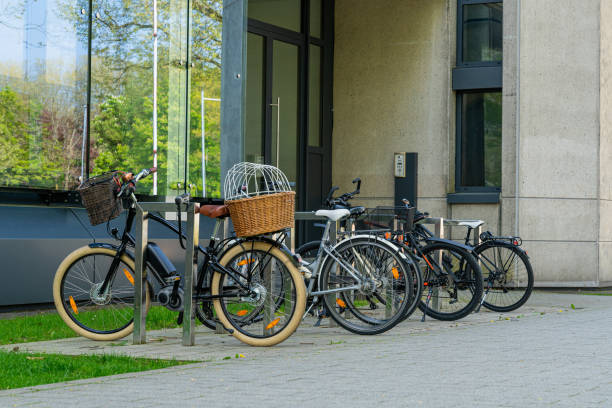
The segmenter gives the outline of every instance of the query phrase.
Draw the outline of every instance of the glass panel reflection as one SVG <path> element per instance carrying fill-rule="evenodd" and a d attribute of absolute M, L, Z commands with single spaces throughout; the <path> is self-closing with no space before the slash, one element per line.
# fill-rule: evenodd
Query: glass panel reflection
<path fill-rule="evenodd" d="M 246 124 L 244 144 L 245 148 L 245 160 L 249 162 L 260 163 L 264 163 L 264 126 L 263 117 L 264 111 L 263 107 L 264 101 L 264 46 L 265 42 L 263 37 L 252 33 L 247 33 L 247 61 L 246 104 Z"/>
<path fill-rule="evenodd" d="M 249 0 L 248 5 L 248 17 L 254 19 L 270 24 L 285 28 L 297 32 L 301 32 L 301 0 Z"/>
<path fill-rule="evenodd" d="M 309 125 L 308 146 L 317 146 L 317 147 L 321 145 L 321 125 L 320 120 L 321 114 L 321 48 L 311 44 L 309 47 L 309 98 Z"/>
<path fill-rule="evenodd" d="M 24 187 L 69 190 L 78 185 L 81 174 L 83 140 L 84 106 L 86 102 L 87 35 L 87 15 L 81 13 L 81 9 L 87 8 L 87 1 L 61 0 L 0 0 L 0 37 L 2 41 L 2 52 L 0 56 L 0 186 Z"/>
<path fill-rule="evenodd" d="M 220 197 L 220 137 L 221 59 L 222 0 L 192 0 L 192 9 L 191 56 L 194 66 L 190 71 L 190 113 L 191 123 L 190 127 L 189 166 L 189 182 L 192 186 L 191 190 L 194 195 L 209 197 Z M 206 192 L 201 191 L 204 184 Z M 205 183 L 201 183 L 204 177 Z"/>
<path fill-rule="evenodd" d="M 461 141 L 462 165 L 461 178 L 462 186 L 478 186 L 501 187 L 501 137 L 502 103 L 501 92 L 489 92 L 485 93 L 466 93 L 462 95 Z"/>
<path fill-rule="evenodd" d="M 321 38 L 322 36 L 322 0 L 310 0 L 310 35 L 314 37 Z"/>
<path fill-rule="evenodd" d="M 502 22 L 503 8 L 502 3 L 493 3 L 489 4 L 481 4 L 467 5 L 463 7 L 463 42 L 462 46 L 463 62 L 493 62 L 502 60 Z"/>
<path fill-rule="evenodd" d="M 299 73 L 298 69 L 299 55 L 297 46 L 279 41 L 273 41 L 273 65 L 272 104 L 280 103 L 280 123 L 277 128 L 277 120 L 278 108 L 272 110 L 272 131 L 273 135 L 272 152 L 272 163 L 280 168 L 285 174 L 290 182 L 297 182 L 298 168 L 298 157 L 297 152 L 299 128 Z"/>
<path fill-rule="evenodd" d="M 92 53 L 91 173 L 96 174 L 115 169 L 137 171 L 143 168 L 153 166 L 153 128 L 152 124 L 153 108 L 153 9 L 151 0 L 104 0 L 95 3 L 93 28 Z M 186 2 L 177 0 L 158 0 L 158 32 L 157 99 L 158 157 L 157 194 L 168 195 L 181 191 L 185 185 L 186 85 Z M 153 177 L 148 177 L 139 186 L 139 192 L 149 194 L 153 192 Z"/>

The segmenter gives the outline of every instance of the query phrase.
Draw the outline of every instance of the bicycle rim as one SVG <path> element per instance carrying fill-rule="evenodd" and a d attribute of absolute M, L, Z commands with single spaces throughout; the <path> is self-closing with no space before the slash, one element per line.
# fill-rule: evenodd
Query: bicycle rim
<path fill-rule="evenodd" d="M 483 305 L 491 310 L 499 312 L 506 312 L 514 310 L 522 306 L 529 298 L 532 291 L 534 278 L 531 265 L 526 255 L 519 249 L 507 243 L 486 244 L 486 243 L 476 249 L 481 265 L 483 275 L 485 295 Z"/>
<path fill-rule="evenodd" d="M 428 315 L 439 320 L 456 320 L 464 317 L 473 311 L 481 299 L 482 293 L 482 275 L 479 267 L 474 257 L 460 248 L 444 243 L 433 243 L 421 249 L 424 256 L 422 265 L 425 270 L 423 274 L 424 286 L 419 307 Z"/>
<path fill-rule="evenodd" d="M 287 255 L 269 243 L 259 242 L 247 242 L 240 246 L 228 251 L 220 262 L 220 264 L 240 275 L 240 283 L 249 287 L 248 292 L 228 274 L 214 273 L 212 283 L 213 295 L 219 295 L 214 301 L 215 310 L 220 320 L 225 326 L 234 330 L 233 335 L 242 341 L 255 346 L 268 346 L 276 344 L 290 336 L 297 327 L 304 312 L 306 296 L 303 279 Z"/>
<path fill-rule="evenodd" d="M 407 309 L 410 305 L 413 287 L 412 275 L 408 270 L 403 259 L 387 245 L 375 238 L 366 239 L 348 239 L 336 247 L 336 256 L 343 262 L 339 263 L 329 256 L 325 262 L 320 278 L 320 289 L 338 291 L 323 296 L 324 301 L 332 317 L 339 325 L 352 332 L 360 334 L 377 334 L 391 329 L 404 317 Z M 360 285 L 354 274 L 364 283 Z M 348 289 L 358 285 L 359 289 Z"/>

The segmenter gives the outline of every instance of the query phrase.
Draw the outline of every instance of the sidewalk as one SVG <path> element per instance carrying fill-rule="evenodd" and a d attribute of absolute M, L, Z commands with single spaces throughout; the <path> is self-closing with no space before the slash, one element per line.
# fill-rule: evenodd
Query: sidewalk
<path fill-rule="evenodd" d="M 384 335 L 358 337 L 339 328 L 316 328 L 307 320 L 289 340 L 273 348 L 255 348 L 244 345 L 227 335 L 219 335 L 203 328 L 198 330 L 195 347 L 180 346 L 181 333 L 179 329 L 148 333 L 147 345 L 132 346 L 130 337 L 127 342 L 99 343 L 79 338 L 18 345 L 21 351 L 40 351 L 69 354 L 106 353 L 205 361 L 201 363 L 162 370 L 107 377 L 0 392 L 0 406 L 31 406 L 50 407 L 72 405 L 146 407 L 180 403 L 181 406 L 308 406 L 319 407 L 335 405 L 362 406 L 493 406 L 610 406 L 612 401 L 612 352 L 608 344 L 612 334 L 612 297 L 536 292 L 526 306 L 513 313 L 501 314 L 484 311 L 457 322 L 441 322 L 429 319 L 423 324 L 416 315 Z M 234 358 L 239 352 L 244 358 Z"/>

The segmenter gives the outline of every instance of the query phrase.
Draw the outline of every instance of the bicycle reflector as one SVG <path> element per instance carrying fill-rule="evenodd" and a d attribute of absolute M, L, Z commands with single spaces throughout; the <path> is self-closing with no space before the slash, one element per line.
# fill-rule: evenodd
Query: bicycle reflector
<path fill-rule="evenodd" d="M 399 272 L 397 268 L 398 267 L 393 267 L 392 270 L 392 272 L 394 279 L 399 279 Z"/>
<path fill-rule="evenodd" d="M 268 330 L 270 329 L 279 323 L 280 319 L 281 318 L 276 318 L 276 319 L 272 321 L 266 326 L 266 330 Z"/>
<path fill-rule="evenodd" d="M 254 261 L 254 259 L 244 259 L 238 262 L 238 266 L 243 266 L 249 263 L 255 262 Z"/>
<path fill-rule="evenodd" d="M 336 299 L 336 303 L 337 303 L 339 307 L 344 308 L 346 308 L 346 304 L 342 299 L 338 298 Z"/>
<path fill-rule="evenodd" d="M 126 277 L 130 283 L 134 286 L 134 279 L 132 275 L 128 270 L 124 268 L 123 271 Z"/>
<path fill-rule="evenodd" d="M 244 310 L 239 310 L 236 314 L 239 316 L 243 316 L 247 314 L 248 312 L 248 310 L 246 310 L 242 309 Z"/>
<path fill-rule="evenodd" d="M 71 296 L 69 296 L 69 299 L 70 305 L 75 314 L 78 314 L 78 309 L 73 297 Z"/>

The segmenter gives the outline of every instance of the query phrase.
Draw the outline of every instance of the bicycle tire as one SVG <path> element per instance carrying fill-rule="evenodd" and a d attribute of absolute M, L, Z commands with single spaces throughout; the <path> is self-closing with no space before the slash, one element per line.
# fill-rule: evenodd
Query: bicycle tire
<path fill-rule="evenodd" d="M 457 320 L 469 315 L 481 301 L 483 290 L 482 274 L 475 257 L 461 247 L 444 242 L 433 242 L 420 249 L 424 257 L 426 271 L 423 277 L 425 286 L 419 304 L 419 309 L 434 319 L 447 321 Z M 436 277 L 428 264 L 435 266 L 441 263 L 435 259 L 441 259 L 444 270 L 444 276 Z M 458 283 L 451 277 L 451 272 L 459 279 Z"/>
<path fill-rule="evenodd" d="M 99 272 L 108 269 L 117 251 L 113 249 L 85 246 L 75 250 L 66 257 L 59 266 L 54 277 L 53 288 L 54 303 L 59 315 L 69 328 L 81 336 L 94 340 L 103 341 L 110 341 L 120 339 L 133 332 L 133 298 L 129 298 L 133 291 L 133 283 L 135 266 L 133 260 L 127 254 L 123 254 L 114 279 L 110 288 L 109 294 L 102 296 L 95 293 L 95 287 L 102 283 L 106 275 Z M 145 302 L 147 313 L 151 303 L 148 282 L 145 289 L 146 297 Z M 127 295 L 122 297 L 113 297 L 113 293 L 117 295 Z"/>
<path fill-rule="evenodd" d="M 348 238 L 342 241 L 334 247 L 334 252 L 341 258 L 345 265 L 349 265 L 362 276 L 368 276 L 359 289 L 345 290 L 323 295 L 323 299 L 331 317 L 341 326 L 351 332 L 364 335 L 375 335 L 391 329 L 404 318 L 410 303 L 413 288 L 412 275 L 407 270 L 405 260 L 397 248 L 387 241 L 374 236 Z M 328 256 L 324 259 L 319 283 L 321 291 L 341 289 L 343 285 L 349 288 L 356 285 L 355 277 L 346 272 L 349 267 L 341 267 L 334 258 Z"/>
<path fill-rule="evenodd" d="M 254 264 L 253 268 L 257 268 L 250 284 L 252 289 L 258 296 L 247 297 L 240 295 L 231 296 L 232 290 L 236 291 L 236 285 L 231 283 L 231 277 L 218 271 L 213 272 L 211 284 L 211 295 L 218 296 L 212 300 L 216 315 L 223 326 L 233 330 L 232 335 L 242 342 L 254 346 L 273 346 L 285 340 L 298 328 L 304 313 L 306 302 L 306 290 L 302 276 L 290 257 L 273 244 L 261 241 L 251 241 L 232 247 L 225 252 L 219 262 L 222 267 L 235 269 L 235 265 L 239 265 L 246 260 L 247 264 Z M 281 294 L 285 295 L 281 304 L 272 296 L 268 296 L 272 291 L 274 283 L 277 287 L 280 281 L 284 284 Z M 234 304 L 246 310 L 250 307 L 257 311 L 248 311 L 248 318 L 230 310 Z M 270 307 L 269 316 L 265 317 L 257 308 L 262 305 L 265 313 L 266 301 Z M 270 264 L 270 272 L 265 272 Z M 271 263 L 272 258 L 277 262 Z M 286 312 L 287 306 L 290 310 Z"/>
<path fill-rule="evenodd" d="M 486 241 L 474 248 L 474 253 L 479 257 L 483 274 L 485 295 L 483 305 L 490 310 L 498 312 L 509 312 L 517 309 L 526 303 L 533 291 L 534 277 L 532 267 L 528 257 L 524 251 L 509 243 L 500 241 Z M 496 271 L 492 274 L 490 263 L 494 263 Z M 485 252 L 493 252 L 492 262 L 490 256 L 485 256 Z M 513 287 L 507 286 L 508 283 L 513 283 Z"/>

